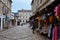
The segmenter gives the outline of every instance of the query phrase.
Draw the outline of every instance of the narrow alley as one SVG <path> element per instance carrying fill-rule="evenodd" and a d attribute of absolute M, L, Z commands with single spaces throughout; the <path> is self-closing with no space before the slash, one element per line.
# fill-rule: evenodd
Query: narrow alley
<path fill-rule="evenodd" d="M 37 34 L 38 33 L 33 34 L 31 28 L 30 29 L 29 24 L 26 24 L 22 26 L 18 26 L 7 30 L 0 33 L 0 40 L 47 40 L 46 38 L 44 39 L 44 37 Z"/>
<path fill-rule="evenodd" d="M 60 40 L 60 0 L 0 0 L 0 40 Z"/>

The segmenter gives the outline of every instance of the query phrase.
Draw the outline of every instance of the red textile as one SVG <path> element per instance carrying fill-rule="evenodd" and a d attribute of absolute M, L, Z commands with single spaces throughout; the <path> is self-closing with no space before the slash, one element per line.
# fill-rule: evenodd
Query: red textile
<path fill-rule="evenodd" d="M 53 36 L 52 40 L 58 40 L 57 30 L 57 26 L 56 25 L 53 31 Z"/>
<path fill-rule="evenodd" d="M 57 30 L 57 26 L 55 26 L 55 32 L 54 30 L 55 36 L 55 40 L 58 40 Z"/>

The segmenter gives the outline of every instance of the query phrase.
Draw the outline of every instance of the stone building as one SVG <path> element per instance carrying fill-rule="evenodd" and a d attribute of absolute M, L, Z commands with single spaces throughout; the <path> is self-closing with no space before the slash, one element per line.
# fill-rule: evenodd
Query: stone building
<path fill-rule="evenodd" d="M 18 20 L 19 18 L 20 24 L 25 23 L 26 23 L 30 20 L 29 19 L 33 14 L 32 15 L 32 10 L 25 10 L 23 9 L 18 11 L 19 16 Z"/>
<path fill-rule="evenodd" d="M 6 26 L 7 28 L 6 22 L 8 25 L 7 20 L 8 22 L 8 17 L 10 17 L 11 11 L 11 6 L 12 0 L 0 0 L 0 17 L 1 15 L 0 20 L 0 29 L 4 29 L 2 28 Z"/>

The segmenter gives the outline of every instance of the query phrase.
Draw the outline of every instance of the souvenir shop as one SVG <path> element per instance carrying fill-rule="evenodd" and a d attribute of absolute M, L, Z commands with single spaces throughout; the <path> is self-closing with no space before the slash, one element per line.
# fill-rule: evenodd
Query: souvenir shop
<path fill-rule="evenodd" d="M 60 1 L 54 1 L 54 2 L 47 6 L 47 7 L 40 11 L 42 13 L 41 18 L 42 16 L 42 20 L 40 20 L 40 27 L 39 25 L 40 29 L 40 33 L 45 36 L 52 40 L 59 40 L 60 38 Z"/>
<path fill-rule="evenodd" d="M 60 1 L 59 0 L 55 0 L 54 2 L 49 5 L 45 8 L 37 12 L 39 13 L 36 13 L 37 17 L 36 15 L 35 20 L 38 20 L 36 22 L 38 23 L 35 23 L 39 26 L 37 26 L 39 30 L 39 32 L 40 34 L 44 36 L 45 36 L 51 40 L 60 40 Z"/>
<path fill-rule="evenodd" d="M 33 22 L 31 22 L 33 18 L 35 23 L 36 28 L 38 28 L 38 20 L 35 18 L 39 15 L 35 14 L 37 15 L 33 15 L 33 16 L 29 18 L 30 22 L 30 24 Z"/>

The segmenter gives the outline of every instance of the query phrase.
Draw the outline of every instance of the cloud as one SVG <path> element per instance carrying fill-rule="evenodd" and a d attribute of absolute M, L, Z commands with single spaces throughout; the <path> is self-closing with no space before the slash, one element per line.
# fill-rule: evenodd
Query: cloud
<path fill-rule="evenodd" d="M 13 0 L 12 7 L 12 11 L 16 12 L 18 10 L 23 9 L 21 8 L 26 9 L 31 9 L 31 5 L 30 5 L 32 0 Z"/>

